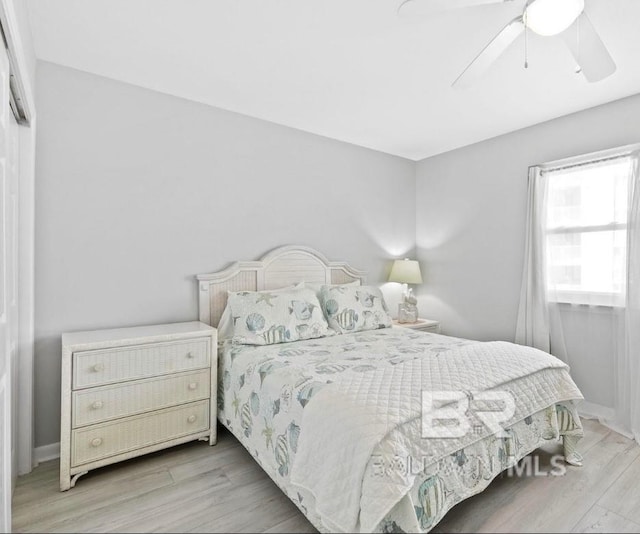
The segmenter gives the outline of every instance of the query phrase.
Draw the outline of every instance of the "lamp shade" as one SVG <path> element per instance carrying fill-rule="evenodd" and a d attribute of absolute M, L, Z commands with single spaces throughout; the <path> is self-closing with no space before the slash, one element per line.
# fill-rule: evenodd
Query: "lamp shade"
<path fill-rule="evenodd" d="M 393 282 L 412 284 L 420 284 L 423 282 L 420 269 L 419 262 L 415 260 L 403 259 L 405 260 L 395 260 L 390 273 L 388 281 Z"/>

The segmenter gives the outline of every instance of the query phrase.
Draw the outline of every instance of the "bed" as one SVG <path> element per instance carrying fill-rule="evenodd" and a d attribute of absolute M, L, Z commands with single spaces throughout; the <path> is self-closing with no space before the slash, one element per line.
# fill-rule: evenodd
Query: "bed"
<path fill-rule="evenodd" d="M 240 344 L 224 338 L 218 345 L 218 418 L 317 529 L 324 532 L 429 532 L 455 504 L 484 490 L 495 477 L 547 442 L 562 439 L 566 464 L 577 465 L 582 461 L 575 447 L 583 432 L 574 404 L 583 398 L 563 363 L 542 351 L 505 342 L 480 342 L 395 327 L 369 329 L 279 343 L 258 345 Z M 332 262 L 309 247 L 283 246 L 256 261 L 237 262 L 220 272 L 198 276 L 200 321 L 218 327 L 229 295 L 272 290 L 294 285 L 344 287 L 366 283 L 365 274 L 343 262 Z"/>

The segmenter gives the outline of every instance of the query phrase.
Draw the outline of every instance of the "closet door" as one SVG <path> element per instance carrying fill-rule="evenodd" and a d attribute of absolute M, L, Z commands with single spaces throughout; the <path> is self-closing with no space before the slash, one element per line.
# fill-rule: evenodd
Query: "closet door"
<path fill-rule="evenodd" d="M 19 271 L 18 263 L 19 259 L 19 236 L 18 232 L 19 216 L 18 188 L 19 184 L 19 126 L 14 115 L 10 110 L 8 114 L 8 130 L 6 168 L 7 196 L 6 210 L 7 228 L 7 270 L 7 303 L 9 362 L 11 390 L 11 479 L 12 493 L 15 488 L 18 472 L 18 389 L 19 373 L 18 351 L 19 329 L 18 299 Z"/>
<path fill-rule="evenodd" d="M 15 325 L 19 317 L 11 315 L 16 304 L 11 287 L 15 269 L 14 247 L 11 243 L 14 238 L 16 221 L 14 213 L 17 208 L 17 198 L 12 198 L 12 192 L 16 192 L 12 186 L 9 165 L 9 142 L 11 125 L 9 91 L 9 65 L 5 47 L 0 45 L 0 531 L 11 532 L 11 502 L 13 471 L 12 464 L 12 396 L 12 348 L 15 353 Z"/>

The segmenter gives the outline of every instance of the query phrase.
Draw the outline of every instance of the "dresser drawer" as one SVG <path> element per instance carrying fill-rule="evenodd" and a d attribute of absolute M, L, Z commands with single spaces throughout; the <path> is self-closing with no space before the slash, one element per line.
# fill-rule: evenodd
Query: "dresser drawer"
<path fill-rule="evenodd" d="M 73 352 L 72 388 L 75 389 L 166 374 L 200 368 L 209 366 L 210 354 L 210 337 L 190 340 L 121 347 L 110 349 Z"/>
<path fill-rule="evenodd" d="M 209 368 L 198 371 L 174 375 L 157 377 L 115 385 L 84 389 L 72 392 L 72 427 L 75 428 L 150 411 L 186 403 L 210 397 L 210 384 L 211 378 Z"/>
<path fill-rule="evenodd" d="M 159 411 L 155 413 L 136 416 L 123 420 L 95 425 L 72 431 L 71 446 L 71 466 L 73 467 L 92 462 L 134 450 L 191 434 L 206 431 L 209 427 L 209 400 L 205 400 Z"/>

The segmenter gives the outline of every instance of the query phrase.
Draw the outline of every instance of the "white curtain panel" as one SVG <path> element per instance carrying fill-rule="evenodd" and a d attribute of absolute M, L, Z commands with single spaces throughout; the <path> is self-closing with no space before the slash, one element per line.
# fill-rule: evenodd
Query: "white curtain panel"
<path fill-rule="evenodd" d="M 626 256 L 626 277 L 623 296 L 605 302 L 602 295 L 581 294 L 575 302 L 566 298 L 566 290 L 558 280 L 549 280 L 548 264 L 555 265 L 573 252 L 571 247 L 553 245 L 559 240 L 565 239 L 566 235 L 550 236 L 548 228 L 556 215 L 550 213 L 549 201 L 557 191 L 560 181 L 550 182 L 550 173 L 538 166 L 529 168 L 527 223 L 523 276 L 515 339 L 517 343 L 535 347 L 551 353 L 568 363 L 585 396 L 583 414 L 596 416 L 606 425 L 640 442 L 640 180 L 637 154 L 632 157 L 628 196 L 624 196 L 627 231 Z M 619 284 L 617 271 L 609 269 L 607 261 L 614 256 L 616 247 L 620 248 L 620 235 L 613 231 L 587 235 L 581 241 L 597 238 L 601 253 L 597 263 L 608 272 L 600 277 L 605 285 Z M 620 211 L 613 198 L 611 213 Z"/>
<path fill-rule="evenodd" d="M 560 310 L 557 305 L 550 305 L 549 300 L 550 292 L 548 288 L 546 262 L 547 246 L 546 231 L 548 176 L 543 173 L 539 166 L 529 168 L 527 216 L 527 228 L 525 240 L 525 257 L 520 301 L 516 331 L 516 343 L 534 347 L 548 352 L 570 364 L 564 339 Z"/>
<path fill-rule="evenodd" d="M 616 424 L 620 424 L 623 429 L 628 429 L 638 443 L 640 443 L 640 155 L 636 154 L 632 162 L 631 187 L 627 252 L 627 296 L 624 317 L 619 334 L 621 341 L 617 354 L 616 369 Z"/>
<path fill-rule="evenodd" d="M 544 225 L 545 215 L 546 181 L 539 166 L 529 168 L 527 215 L 527 230 L 525 238 L 525 257 L 519 310 L 516 331 L 516 342 L 550 352 L 550 335 L 549 312 L 546 290 L 546 277 L 544 256 L 546 247 Z"/>

